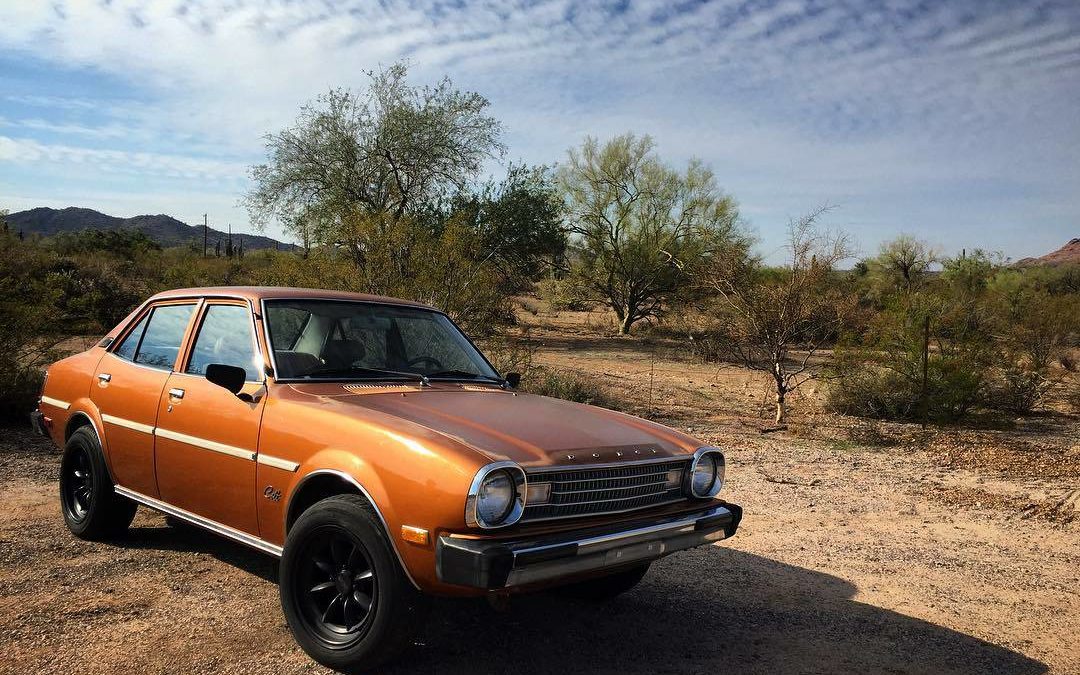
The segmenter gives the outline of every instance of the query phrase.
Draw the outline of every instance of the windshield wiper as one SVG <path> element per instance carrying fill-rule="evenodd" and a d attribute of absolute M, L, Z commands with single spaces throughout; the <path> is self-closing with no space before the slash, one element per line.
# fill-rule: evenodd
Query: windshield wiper
<path fill-rule="evenodd" d="M 472 380 L 481 379 L 502 384 L 506 381 L 503 378 L 480 374 L 454 369 L 450 369 L 427 374 L 427 378 L 445 378 L 468 379 Z"/>
<path fill-rule="evenodd" d="M 355 374 L 367 374 L 379 377 L 403 379 L 418 381 L 424 386 L 430 386 L 427 376 L 419 373 L 357 366 L 349 366 L 345 367 L 322 367 L 308 372 L 299 377 L 309 378 L 322 375 L 340 375 L 345 376 Z"/>

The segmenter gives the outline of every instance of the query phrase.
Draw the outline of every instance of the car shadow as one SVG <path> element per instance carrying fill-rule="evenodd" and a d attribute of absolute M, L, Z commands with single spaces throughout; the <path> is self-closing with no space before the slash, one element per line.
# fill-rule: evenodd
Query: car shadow
<path fill-rule="evenodd" d="M 568 600 L 548 593 L 514 598 L 507 613 L 497 613 L 483 601 L 436 601 L 424 639 L 391 672 L 473 673 L 494 670 L 519 673 L 644 672 L 813 673 L 1044 673 L 1046 666 L 1013 651 L 938 625 L 853 600 L 857 588 L 841 578 L 727 548 L 705 547 L 658 561 L 638 587 L 613 601 L 597 604 Z"/>
<path fill-rule="evenodd" d="M 933 623 L 854 600 L 856 586 L 840 578 L 725 547 L 709 546 L 680 553 L 654 563 L 651 571 L 635 589 L 607 603 L 578 601 L 547 593 L 514 596 L 507 611 L 495 611 L 485 600 L 435 599 L 425 630 L 411 650 L 385 672 L 475 673 L 479 672 L 552 673 L 606 672 L 647 673 L 945 673 L 968 674 L 999 673 L 1033 674 L 1046 672 L 1046 665 L 1008 649 Z M 120 545 L 133 548 L 201 552 L 276 584 L 277 560 L 187 525 L 169 527 L 134 527 Z"/>
<path fill-rule="evenodd" d="M 115 540 L 114 545 L 124 548 L 182 552 L 196 552 L 208 555 L 222 562 L 270 582 L 276 584 L 278 580 L 278 560 L 269 554 L 264 554 L 220 536 L 205 531 L 197 527 L 178 522 L 174 525 L 155 526 L 137 525 L 130 528 L 121 539 Z"/>

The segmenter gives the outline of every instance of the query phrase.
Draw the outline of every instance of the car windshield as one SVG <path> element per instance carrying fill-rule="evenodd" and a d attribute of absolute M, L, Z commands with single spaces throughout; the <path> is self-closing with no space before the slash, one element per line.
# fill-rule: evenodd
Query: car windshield
<path fill-rule="evenodd" d="M 346 380 L 384 379 L 448 379 L 501 381 L 498 375 L 455 325 L 443 314 L 428 309 L 363 302 L 314 300 L 267 300 L 266 305 L 266 321 L 279 379 Z"/>

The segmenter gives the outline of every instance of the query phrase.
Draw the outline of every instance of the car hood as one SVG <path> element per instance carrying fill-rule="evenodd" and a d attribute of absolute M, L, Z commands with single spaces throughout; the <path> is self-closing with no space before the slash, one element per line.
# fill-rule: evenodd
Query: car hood
<path fill-rule="evenodd" d="M 437 383 L 431 387 L 374 387 L 362 385 L 348 389 L 339 385 L 293 385 L 293 390 L 303 398 L 316 397 L 320 404 L 336 407 L 342 413 L 367 418 L 389 416 L 462 443 L 494 460 L 511 460 L 525 466 L 575 465 L 642 460 L 685 455 L 700 445 L 692 438 L 661 425 L 605 409 L 542 396 L 507 391 L 492 387 Z"/>

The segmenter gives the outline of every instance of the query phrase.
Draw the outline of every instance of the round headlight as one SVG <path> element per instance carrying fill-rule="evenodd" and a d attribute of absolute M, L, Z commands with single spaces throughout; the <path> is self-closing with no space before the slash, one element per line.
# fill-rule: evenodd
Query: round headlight
<path fill-rule="evenodd" d="M 516 492 L 514 480 L 508 472 L 499 470 L 491 473 L 482 482 L 477 493 L 476 510 L 479 520 L 488 526 L 501 524 L 511 513 L 516 499 Z"/>
<path fill-rule="evenodd" d="M 716 451 L 701 453 L 694 465 L 691 480 L 691 492 L 694 497 L 703 498 L 714 497 L 719 491 L 724 481 L 725 465 L 723 455 Z"/>

